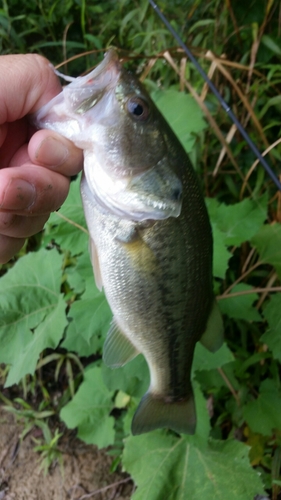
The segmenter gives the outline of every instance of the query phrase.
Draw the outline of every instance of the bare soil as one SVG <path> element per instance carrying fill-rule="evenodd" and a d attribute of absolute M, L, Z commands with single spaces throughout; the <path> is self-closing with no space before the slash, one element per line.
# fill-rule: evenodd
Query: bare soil
<path fill-rule="evenodd" d="M 71 433 L 66 433 L 59 442 L 59 448 L 62 453 L 63 461 L 63 467 L 58 463 L 54 464 L 46 476 L 40 468 L 40 455 L 34 451 L 34 437 L 38 438 L 38 429 L 34 428 L 21 443 L 19 437 L 23 429 L 22 425 L 16 422 L 14 416 L 6 411 L 0 406 L 0 500 L 82 500 L 86 499 L 103 500 L 130 500 L 133 489 L 133 485 L 127 475 L 121 472 L 110 473 L 110 467 L 112 463 L 112 457 L 108 456 L 104 450 L 98 450 L 94 445 L 87 445 L 79 440 Z"/>

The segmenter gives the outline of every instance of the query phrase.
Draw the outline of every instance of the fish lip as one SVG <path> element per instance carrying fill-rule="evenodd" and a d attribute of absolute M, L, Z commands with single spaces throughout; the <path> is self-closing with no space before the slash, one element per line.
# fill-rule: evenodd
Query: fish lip
<path fill-rule="evenodd" d="M 104 94 L 115 89 L 120 76 L 122 67 L 119 61 L 117 53 L 113 49 L 109 49 L 101 63 L 87 75 L 76 78 L 74 82 L 64 88 L 63 92 L 65 101 L 74 115 L 82 115 L 95 106 L 102 98 Z"/>
<path fill-rule="evenodd" d="M 83 79 L 81 87 L 87 86 L 92 83 L 102 75 L 103 76 L 108 72 L 112 73 L 112 77 L 120 74 L 122 67 L 118 57 L 117 52 L 113 49 L 109 49 L 105 54 L 103 59 L 94 70 L 93 70 L 87 75 L 78 79 Z M 113 77 L 114 81 L 114 85 L 116 84 L 115 80 Z"/>

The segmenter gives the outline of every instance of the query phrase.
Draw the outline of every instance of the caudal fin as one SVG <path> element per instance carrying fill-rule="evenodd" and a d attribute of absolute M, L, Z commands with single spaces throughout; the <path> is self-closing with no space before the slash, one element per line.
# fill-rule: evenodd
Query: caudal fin
<path fill-rule="evenodd" d="M 148 392 L 143 397 L 134 415 L 132 423 L 132 434 L 136 435 L 148 432 L 160 428 L 167 427 L 179 433 L 194 434 L 196 426 L 196 413 L 193 394 L 191 394 L 188 400 L 168 403 L 163 399 Z"/>

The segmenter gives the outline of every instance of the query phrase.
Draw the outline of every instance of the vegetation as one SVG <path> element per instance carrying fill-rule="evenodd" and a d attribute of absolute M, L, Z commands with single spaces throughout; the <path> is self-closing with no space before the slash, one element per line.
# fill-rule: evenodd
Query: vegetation
<path fill-rule="evenodd" d="M 123 368 L 113 371 L 104 366 L 101 360 L 102 345 L 111 319 L 111 313 L 104 297 L 95 286 L 88 254 L 87 233 L 79 195 L 79 181 L 72 183 L 69 197 L 59 212 L 52 214 L 43 235 L 29 239 L 25 247 L 13 261 L 0 269 L 0 349 L 1 377 L 5 386 L 0 397 L 19 416 L 26 419 L 26 427 L 39 424 L 47 437 L 38 447 L 44 454 L 45 468 L 58 453 L 57 444 L 64 425 L 78 429 L 78 436 L 86 442 L 109 448 L 115 459 L 115 467 L 123 466 L 132 476 L 137 486 L 133 498 L 154 500 L 191 498 L 195 500 L 205 498 L 251 500 L 265 491 L 274 500 L 281 498 L 281 388 L 280 384 L 281 340 L 281 252 L 281 197 L 200 77 L 145 0 L 67 1 L 41 0 L 29 2 L 24 14 L 18 14 L 18 0 L 3 1 L 0 16 L 1 53 L 40 52 L 56 64 L 62 63 L 62 71 L 77 75 L 94 65 L 108 45 L 116 45 L 125 62 L 144 79 L 156 103 L 165 115 L 187 150 L 202 182 L 214 233 L 214 285 L 225 324 L 225 345 L 213 356 L 197 345 L 193 368 L 193 377 L 198 417 L 198 428 L 195 436 L 179 436 L 166 429 L 139 437 L 130 436 L 130 422 L 136 406 L 148 383 L 148 373 L 144 359 L 140 356 Z M 158 2 L 175 29 L 189 46 L 260 149 L 264 152 L 277 175 L 281 157 L 280 123 L 281 90 L 280 5 L 276 0 L 252 0 L 248 2 L 225 0 L 176 0 L 172 2 Z M 23 400 L 12 399 L 21 392 Z M 58 427 L 50 433 L 48 425 Z"/>

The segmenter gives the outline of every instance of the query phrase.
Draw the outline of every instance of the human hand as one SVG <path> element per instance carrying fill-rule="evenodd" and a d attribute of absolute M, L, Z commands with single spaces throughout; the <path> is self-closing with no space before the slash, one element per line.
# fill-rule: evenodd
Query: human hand
<path fill-rule="evenodd" d="M 70 141 L 50 130 L 41 130 L 37 131 L 30 125 L 27 115 L 36 111 L 61 91 L 60 83 L 47 60 L 40 56 L 30 54 L 22 55 L 0 56 L 0 92 L 1 96 L 0 105 L 0 264 L 6 262 L 14 256 L 23 245 L 26 238 L 41 231 L 51 212 L 59 208 L 64 201 L 68 193 L 70 180 L 70 176 L 77 174 L 81 170 L 83 159 L 82 151 L 74 146 Z"/>

